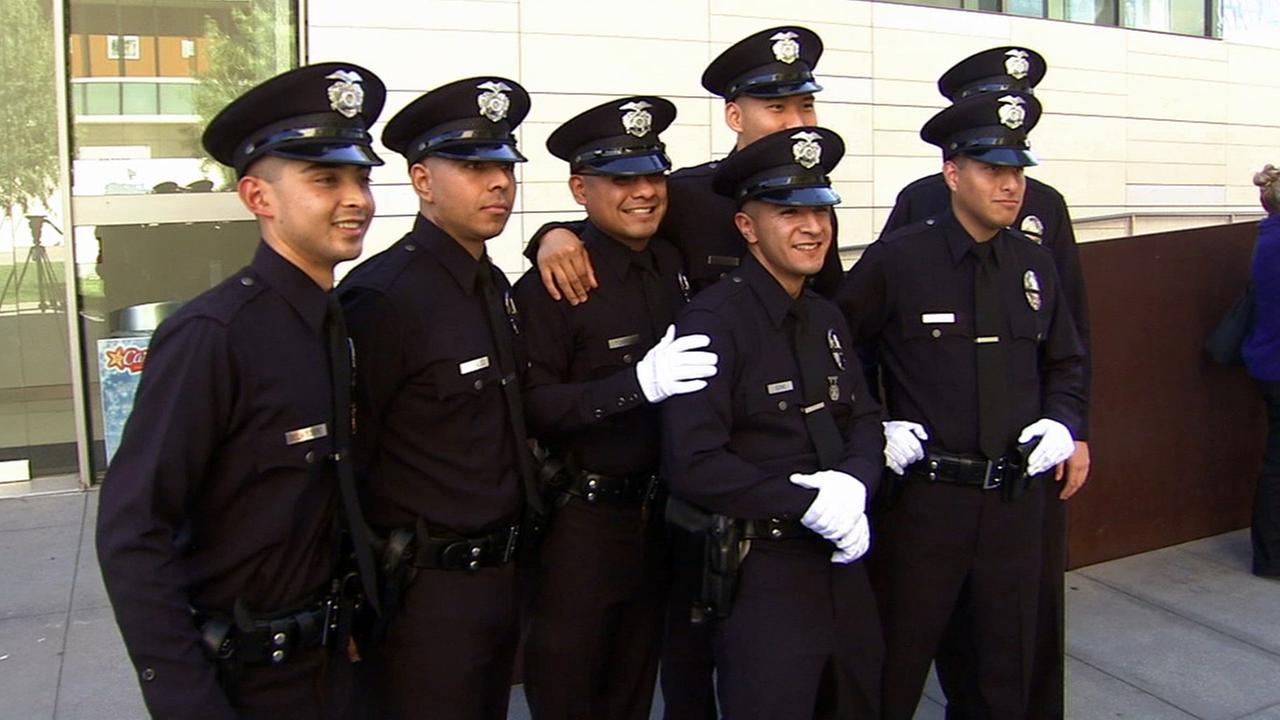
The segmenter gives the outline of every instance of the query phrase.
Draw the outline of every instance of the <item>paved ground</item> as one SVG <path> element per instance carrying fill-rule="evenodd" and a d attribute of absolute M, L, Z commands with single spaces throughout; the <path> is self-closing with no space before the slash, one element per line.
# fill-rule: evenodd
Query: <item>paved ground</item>
<path fill-rule="evenodd" d="M 1238 531 L 1071 572 L 1068 577 L 1068 716 L 1074 720 L 1129 719 L 1280 720 L 1280 583 L 1250 576 L 1248 531 Z M 104 593 L 92 543 L 97 496 L 96 492 L 0 499 L 0 696 L 0 720 L 129 720 L 146 716 Z M 943 718 L 936 687 L 929 688 L 917 718 L 931 720 Z M 528 718 L 519 687 L 514 692 L 511 718 Z"/>

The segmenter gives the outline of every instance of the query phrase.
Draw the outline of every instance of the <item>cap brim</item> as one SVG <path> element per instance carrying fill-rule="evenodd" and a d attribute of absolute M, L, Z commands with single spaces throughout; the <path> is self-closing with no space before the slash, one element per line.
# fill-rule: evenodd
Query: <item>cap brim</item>
<path fill-rule="evenodd" d="M 767 192 L 747 199 L 748 200 L 754 199 L 772 204 L 790 206 L 834 206 L 839 204 L 841 200 L 840 196 L 831 188 L 826 186 L 798 188 Z"/>
<path fill-rule="evenodd" d="M 1028 150 L 1017 148 L 1000 147 L 985 149 L 970 149 L 961 154 L 992 165 L 1023 167 L 1039 165 L 1036 159 Z"/>
<path fill-rule="evenodd" d="M 597 161 L 587 163 L 582 167 L 598 174 L 616 176 L 634 176 L 651 175 L 665 172 L 672 167 L 670 160 L 664 153 L 654 153 L 652 154 L 634 155 Z"/>
<path fill-rule="evenodd" d="M 823 87 L 811 79 L 797 82 L 785 83 L 764 83 L 759 85 L 747 87 L 738 92 L 738 96 L 747 96 L 761 98 L 776 98 L 818 93 Z"/>
<path fill-rule="evenodd" d="M 319 163 L 365 166 L 380 166 L 385 163 L 368 146 L 352 144 L 294 144 L 268 150 L 264 155 L 268 155 L 290 159 Z"/>
<path fill-rule="evenodd" d="M 426 153 L 423 157 L 434 155 L 459 160 L 465 160 L 518 163 L 527 161 L 526 157 L 516 150 L 514 146 L 507 144 L 487 144 L 481 145 L 460 144 L 453 145 Z"/>

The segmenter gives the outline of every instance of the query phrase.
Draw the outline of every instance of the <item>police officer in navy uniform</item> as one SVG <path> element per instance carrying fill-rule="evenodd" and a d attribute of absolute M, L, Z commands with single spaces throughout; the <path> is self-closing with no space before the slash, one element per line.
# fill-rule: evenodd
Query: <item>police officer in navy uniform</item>
<path fill-rule="evenodd" d="M 522 312 L 530 365 L 526 393 L 531 431 L 548 450 L 552 463 L 565 468 L 552 484 L 559 506 L 538 558 L 525 666 L 525 685 L 532 713 L 539 718 L 601 718 L 647 720 L 656 681 L 664 608 L 663 514 L 659 496 L 659 404 L 669 395 L 700 390 L 715 371 L 715 355 L 698 349 L 710 342 L 705 336 L 674 337 L 673 319 L 690 292 L 679 252 L 656 233 L 667 205 L 666 174 L 671 164 L 659 135 L 676 117 L 675 105 L 660 97 L 637 96 L 608 101 L 576 116 L 555 129 L 546 144 L 551 153 L 570 164 L 569 190 L 588 212 L 582 240 L 599 265 L 601 284 L 590 303 L 575 305 L 551 299 L 534 269 L 516 283 L 516 300 Z"/>
<path fill-rule="evenodd" d="M 522 516 L 536 510 L 519 387 L 525 363 L 518 313 L 504 274 L 491 263 L 484 244 L 504 229 L 515 199 L 514 163 L 524 162 L 512 133 L 530 109 L 528 93 L 512 79 L 486 76 L 452 82 L 416 98 L 387 122 L 382 143 L 405 157 L 420 209 L 411 233 L 353 270 L 341 285 L 342 298 L 349 315 L 358 366 L 357 445 L 367 478 L 367 513 L 376 533 L 388 541 L 383 562 L 393 580 L 387 597 L 396 599 L 378 658 L 380 683 L 393 717 L 505 719 L 518 633 L 519 586 L 514 557 L 528 537 L 521 527 Z"/>
<path fill-rule="evenodd" d="M 965 98 L 937 114 L 922 128 L 922 138 L 943 149 L 943 175 L 952 196 L 949 209 L 873 242 L 850 272 L 840 299 L 860 349 L 875 358 L 886 395 L 887 435 L 895 422 L 919 428 L 923 457 L 902 467 L 889 455 L 891 469 L 905 477 L 889 482 L 889 506 L 876 521 L 878 544 L 872 568 L 885 630 L 884 718 L 912 718 L 931 662 L 953 618 L 969 628 L 965 663 L 974 669 L 977 717 L 1017 719 L 1029 716 L 1029 684 L 1037 615 L 1043 514 L 1048 481 L 1072 453 L 1084 406 L 1082 349 L 1049 251 L 1008 228 L 1019 210 L 1025 186 L 1023 168 L 1034 163 L 1025 137 L 1040 117 L 1039 103 L 1028 93 L 1013 90 Z"/>
<path fill-rule="evenodd" d="M 1043 575 L 1036 662 L 1046 670 L 1034 674 L 1032 705 L 1038 717 L 1059 718 L 1063 717 L 1063 611 L 1063 591 L 1066 556 L 1066 515 L 1064 502 L 1085 484 L 1089 467 L 1087 408 L 1076 438 L 1076 451 L 1067 463 L 1063 486 L 1056 502 L 1051 498 L 1046 503 Z M 1056 265 L 1064 294 L 1085 351 L 1086 394 L 1089 386 L 1089 332 L 1084 283 L 1071 219 L 1062 195 L 1049 185 L 1028 176 L 1024 202 L 1012 226 L 1051 251 Z M 955 64 L 938 79 L 938 90 L 952 102 L 980 93 L 1020 90 L 1030 93 L 1046 74 L 1044 57 L 1029 48 L 1006 46 L 981 51 Z M 882 237 L 901 227 L 945 211 L 951 196 L 940 172 L 917 180 L 903 188 L 881 233 Z M 964 642 L 963 633 L 952 633 L 937 658 L 940 681 L 948 697 L 948 717 L 967 718 L 963 694 L 970 675 L 961 650 L 950 648 Z M 901 431 L 891 434 L 892 440 L 904 442 L 906 454 L 915 454 L 919 439 Z"/>
<path fill-rule="evenodd" d="M 332 288 L 334 264 L 357 257 L 375 208 L 368 184 L 369 166 L 379 165 L 368 131 L 384 104 L 384 86 L 372 72 L 349 63 L 323 63 L 286 72 L 250 90 L 227 106 L 207 127 L 202 142 L 212 157 L 236 169 L 239 199 L 257 218 L 262 240 L 248 266 L 185 305 L 156 331 L 127 429 L 102 486 L 96 539 L 103 578 L 151 716 L 157 718 L 340 718 L 353 708 L 347 620 L 360 579 L 339 577 L 349 570 L 344 533 L 360 541 L 359 558 L 371 582 L 372 563 L 345 449 L 350 433 L 348 343 Z"/>
<path fill-rule="evenodd" d="M 832 239 L 830 208 L 839 202 L 828 175 L 844 154 L 843 141 L 831 130 L 809 126 L 771 134 L 726 159 L 715 172 L 713 187 L 740 207 L 734 221 L 750 249 L 739 268 L 689 303 L 677 322 L 682 332 L 709 335 L 719 370 L 705 391 L 668 399 L 663 408 L 663 450 L 672 498 L 732 519 L 745 542 L 731 551 L 743 558 L 737 574 L 737 591 L 726 616 L 711 623 L 719 707 L 728 718 L 811 718 L 834 707 L 838 688 L 843 694 L 840 717 L 878 718 L 879 671 L 883 650 L 874 599 L 860 558 L 871 541 L 864 502 L 876 489 L 883 463 L 879 408 L 866 389 L 848 329 L 837 307 L 806 287 L 806 279 L 822 266 Z"/>
<path fill-rule="evenodd" d="M 725 122 L 738 136 L 731 155 L 769 133 L 786 128 L 815 124 L 814 95 L 822 89 L 812 75 L 824 48 L 820 37 L 810 30 L 799 26 L 781 26 L 757 32 L 730 46 L 708 65 L 700 81 L 707 91 L 725 99 Z M 736 208 L 732 202 L 712 191 L 712 176 L 719 164 L 719 160 L 677 170 L 669 179 L 669 207 L 661 231 L 683 254 L 694 293 L 703 290 L 737 266 L 748 251 L 732 221 Z M 573 234 L 562 229 L 576 230 L 575 224 L 552 223 L 540 230 L 526 253 L 539 267 L 548 290 L 557 299 L 562 291 L 573 303 L 586 298 L 594 282 L 593 264 Z M 842 270 L 837 245 L 833 241 L 823 266 L 812 278 L 813 288 L 826 297 L 833 296 L 842 280 Z M 559 232 L 550 232 L 541 244 L 542 233 L 561 227 Z"/>

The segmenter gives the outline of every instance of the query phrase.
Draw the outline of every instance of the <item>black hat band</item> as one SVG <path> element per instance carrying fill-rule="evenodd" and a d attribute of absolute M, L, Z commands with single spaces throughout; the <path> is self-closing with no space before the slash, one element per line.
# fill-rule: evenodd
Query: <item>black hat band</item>
<path fill-rule="evenodd" d="M 955 95 L 954 101 L 958 101 L 971 96 L 986 93 L 1018 91 L 1033 95 L 1033 90 L 1027 82 L 1015 80 L 1010 77 L 998 77 L 975 82 L 967 85 Z"/>
<path fill-rule="evenodd" d="M 420 157 L 434 150 L 460 143 L 473 144 L 494 144 L 515 145 L 514 139 L 505 127 L 496 125 L 491 127 L 471 127 L 439 132 L 435 129 L 415 139 L 410 145 L 410 156 Z"/>
<path fill-rule="evenodd" d="M 736 193 L 736 199 L 740 203 L 762 194 L 766 193 L 803 187 L 830 186 L 829 177 L 822 173 L 802 173 L 782 176 L 774 175 L 757 176 L 747 181 Z"/>
<path fill-rule="evenodd" d="M 288 128 L 260 138 L 243 143 L 237 149 L 235 155 L 241 162 L 262 153 L 281 146 L 303 142 L 311 143 L 321 141 L 371 146 L 371 137 L 363 128 L 351 126 L 331 126 Z"/>
<path fill-rule="evenodd" d="M 798 84 L 813 81 L 813 76 L 806 64 L 800 63 L 795 66 L 786 70 L 777 70 L 773 72 L 760 73 L 758 68 L 731 81 L 726 88 L 724 97 L 732 99 L 750 89 L 767 85 L 788 84 Z"/>
<path fill-rule="evenodd" d="M 968 138 L 963 137 L 950 139 L 945 146 L 948 157 L 957 154 L 961 154 L 974 149 L 988 149 L 1000 147 L 1007 147 L 1017 149 L 1030 149 L 1025 136 L 1001 135 L 995 136 L 982 135 Z"/>
<path fill-rule="evenodd" d="M 570 161 L 571 168 L 578 168 L 596 161 L 609 160 L 638 155 L 648 155 L 661 154 L 665 159 L 665 144 L 661 142 L 641 146 L 633 145 L 628 145 L 612 147 L 593 147 L 586 149 L 581 148 L 572 155 Z"/>

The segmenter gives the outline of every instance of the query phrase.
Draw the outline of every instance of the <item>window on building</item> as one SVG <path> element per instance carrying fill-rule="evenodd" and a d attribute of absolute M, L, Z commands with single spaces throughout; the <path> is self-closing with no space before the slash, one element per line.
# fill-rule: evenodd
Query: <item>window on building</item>
<path fill-rule="evenodd" d="M 107 40 L 107 60 L 137 60 L 141 58 L 141 48 L 139 35 L 108 35 Z"/>
<path fill-rule="evenodd" d="M 68 68 L 72 114 L 73 195 L 75 263 L 92 432 L 95 443 L 94 470 L 105 469 L 105 439 L 120 428 L 119 385 L 128 373 L 99 362 L 112 347 L 112 336 L 131 330 L 127 320 L 138 314 L 154 316 L 212 287 L 249 262 L 258 234 L 233 191 L 235 177 L 205 155 L 199 140 L 205 126 L 231 99 L 263 80 L 298 64 L 296 0 L 69 0 Z M 107 38 L 135 38 L 134 44 L 119 39 L 113 49 Z M 132 46 L 139 59 L 124 60 Z M 108 50 L 122 56 L 108 59 Z"/>
<path fill-rule="evenodd" d="M 1247 5 L 1244 15 L 1255 14 L 1252 6 L 1266 7 L 1274 11 L 1280 4 L 1267 0 L 881 0 L 888 2 L 996 12 L 1033 17 L 1042 17 L 1103 25 L 1108 25 L 1193 35 L 1212 35 L 1216 33 L 1215 23 L 1209 22 L 1218 3 Z"/>

